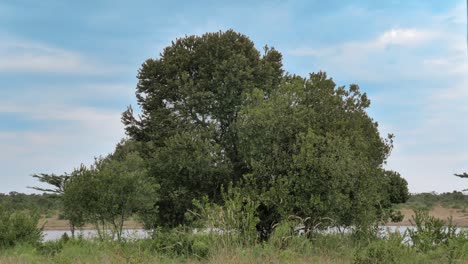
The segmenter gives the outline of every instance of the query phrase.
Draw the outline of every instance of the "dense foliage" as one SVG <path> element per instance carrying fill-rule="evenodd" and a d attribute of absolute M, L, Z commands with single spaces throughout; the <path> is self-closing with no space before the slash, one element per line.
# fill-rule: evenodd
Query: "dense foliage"
<path fill-rule="evenodd" d="M 39 215 L 28 211 L 20 210 L 13 210 L 4 206 L 0 205 L 0 249 L 17 245 L 23 243 L 35 244 L 39 243 L 42 238 L 41 230 L 38 226 Z"/>
<path fill-rule="evenodd" d="M 31 211 L 36 211 L 42 214 L 49 214 L 55 211 L 60 209 L 60 204 L 58 199 L 56 195 L 52 194 L 42 193 L 44 194 L 27 194 L 15 192 L 11 192 L 7 194 L 0 193 L 0 205 L 4 208 L 8 208 L 11 210 L 15 210 L 22 211 L 26 210 Z"/>
<path fill-rule="evenodd" d="M 142 158 L 135 152 L 131 148 L 131 144 L 119 145 L 114 153 L 105 158 L 101 158 L 97 159 L 94 165 L 88 168 L 83 166 L 76 170 L 72 173 L 70 179 L 64 187 L 64 193 L 62 197 L 64 208 L 64 215 L 78 226 L 82 225 L 86 222 L 93 223 L 101 238 L 105 235 L 105 230 L 111 229 L 113 237 L 115 235 L 119 240 L 121 239 L 123 224 L 126 219 L 134 214 L 151 212 L 153 208 L 152 202 L 158 189 L 156 184 L 150 178 L 146 177 L 145 164 Z"/>
<path fill-rule="evenodd" d="M 208 33 L 201 36 L 190 36 L 176 40 L 171 46 L 165 48 L 159 59 L 148 59 L 139 70 L 136 94 L 142 113 L 142 119 L 134 119 L 131 107 L 122 116 L 128 134 L 133 140 L 146 143 L 143 153 L 149 164 L 150 174 L 161 186 L 160 199 L 157 203 L 159 214 L 158 224 L 169 225 L 176 225 L 184 222 L 184 214 L 191 205 L 193 199 L 198 199 L 205 195 L 216 201 L 220 201 L 220 187 L 231 182 L 238 182 L 249 169 L 239 148 L 238 131 L 234 125 L 246 95 L 254 89 L 260 89 L 266 93 L 278 86 L 282 78 L 281 55 L 275 50 L 266 47 L 263 57 L 255 48 L 253 42 L 243 35 L 230 30 L 226 32 Z"/>
<path fill-rule="evenodd" d="M 337 85 L 323 72 L 313 73 L 307 78 L 285 74 L 282 69 L 282 56 L 278 51 L 266 47 L 262 55 L 245 35 L 230 31 L 211 33 L 178 39 L 165 49 L 160 58 L 147 60 L 139 71 L 136 95 L 142 113 L 139 118 L 134 117 L 132 108 L 127 109 L 122 118 L 131 139 L 142 144 L 141 155 L 148 163 L 148 175 L 160 185 L 160 192 L 154 200 L 159 213 L 150 226 L 163 225 L 173 226 L 184 223 L 187 210 L 193 209 L 192 201 L 207 196 L 211 202 L 222 204 L 221 189 L 231 183 L 257 203 L 257 214 L 260 218 L 258 230 L 267 235 L 273 225 L 292 214 L 302 217 L 310 217 L 307 227 L 338 225 L 369 225 L 386 216 L 391 204 L 404 202 L 408 198 L 407 183 L 395 172 L 385 171 L 382 167 L 392 148 L 392 135 L 381 139 L 376 124 L 366 113 L 370 103 L 365 93 L 361 93 L 357 84 L 347 88 Z"/>

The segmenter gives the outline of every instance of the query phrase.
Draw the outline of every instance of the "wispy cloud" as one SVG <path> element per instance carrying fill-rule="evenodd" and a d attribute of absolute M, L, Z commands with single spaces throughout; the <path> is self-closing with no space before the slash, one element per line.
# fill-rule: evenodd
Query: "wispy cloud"
<path fill-rule="evenodd" d="M 385 32 L 375 40 L 365 46 L 372 47 L 383 48 L 389 45 L 394 45 L 411 46 L 420 45 L 426 43 L 435 37 L 438 33 L 427 30 L 423 30 L 410 28 L 396 28 Z"/>
<path fill-rule="evenodd" d="M 56 73 L 79 74 L 93 75 L 110 74 L 115 74 L 121 72 L 122 68 L 118 66 L 104 64 L 77 52 L 59 48 L 46 44 L 30 41 L 14 39 L 0 35 L 0 72 L 15 72 L 38 73 Z"/>
<path fill-rule="evenodd" d="M 370 99 L 377 98 L 379 102 L 371 108 L 380 114 L 375 116 L 381 125 L 380 130 L 383 134 L 396 133 L 395 148 L 386 167 L 399 171 L 408 181 L 412 192 L 430 191 L 443 189 L 447 191 L 463 189 L 463 181 L 453 176 L 454 173 L 468 170 L 468 158 L 466 150 L 468 149 L 468 124 L 466 120 L 468 113 L 468 60 L 466 48 L 466 6 L 458 6 L 445 13 L 426 18 L 430 23 L 426 25 L 411 25 L 391 28 L 364 40 L 343 42 L 328 46 L 316 46 L 300 47 L 289 50 L 288 54 L 303 57 L 309 55 L 320 68 L 332 72 L 332 76 L 338 76 L 342 79 L 370 83 L 379 88 L 371 91 Z M 378 110 L 381 105 L 385 105 L 385 110 Z"/>
<path fill-rule="evenodd" d="M 395 28 L 384 32 L 376 37 L 367 41 L 354 41 L 326 47 L 320 47 L 316 48 L 312 47 L 303 47 L 291 49 L 287 53 L 291 55 L 300 56 L 308 56 L 327 57 L 336 54 L 344 55 L 357 53 L 362 55 L 377 51 L 384 51 L 386 47 L 393 45 L 397 45 L 405 47 L 412 47 L 427 43 L 438 35 L 437 32 L 426 30 L 411 28 Z"/>
<path fill-rule="evenodd" d="M 73 107 L 62 105 L 20 105 L 13 103 L 2 103 L 0 106 L 0 113 L 18 114 L 29 118 L 30 119 L 57 121 L 66 121 L 89 122 L 104 122 L 112 120 L 119 120 L 120 116 L 120 112 L 109 111 L 92 107 L 72 106 Z"/>
<path fill-rule="evenodd" d="M 460 3 L 452 8 L 447 12 L 443 14 L 434 17 L 439 21 L 444 22 L 447 22 L 461 25 L 465 26 L 467 22 L 466 11 L 466 4 L 460 1 Z"/>
<path fill-rule="evenodd" d="M 26 192 L 32 192 L 26 186 L 36 185 L 29 175 L 40 172 L 51 173 L 58 173 L 69 172 L 83 163 L 88 165 L 92 163 L 95 156 L 105 155 L 111 152 L 118 141 L 125 136 L 122 124 L 120 120 L 120 112 L 97 108 L 77 106 L 55 105 L 19 105 L 15 108 L 12 104 L 7 105 L 1 102 L 0 113 L 7 113 L 43 122 L 51 123 L 46 128 L 15 131 L 0 131 L 0 144 L 2 151 L 0 155 L 0 167 L 2 167 L 2 184 L 0 192 L 10 190 Z"/>
<path fill-rule="evenodd" d="M 58 173 L 69 172 L 83 163 L 88 165 L 92 163 L 94 157 L 107 154 L 111 152 L 116 144 L 124 135 L 122 126 L 119 119 L 109 119 L 105 122 L 85 121 L 68 124 L 61 124 L 46 131 L 40 131 L 36 130 L 15 132 L 0 132 L 0 144 L 2 151 L 0 154 L 0 167 L 2 167 L 2 184 L 0 188 L 0 192 L 13 190 L 23 192 L 31 192 L 26 186 L 37 185 L 29 175 L 40 172 L 49 173 Z"/>

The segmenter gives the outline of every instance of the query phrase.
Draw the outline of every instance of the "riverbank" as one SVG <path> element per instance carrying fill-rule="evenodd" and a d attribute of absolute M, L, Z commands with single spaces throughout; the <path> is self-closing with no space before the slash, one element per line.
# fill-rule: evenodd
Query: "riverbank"
<path fill-rule="evenodd" d="M 48 231 L 66 231 L 70 230 L 70 228 L 68 220 L 60 219 L 59 218 L 57 214 L 51 217 L 42 217 L 39 221 L 38 227 L 43 227 L 43 230 Z M 124 229 L 141 229 L 144 227 L 139 222 L 133 219 L 129 219 L 124 222 Z M 95 228 L 94 226 L 90 224 L 86 224 L 86 225 L 80 228 L 80 229 L 85 230 L 94 230 Z"/>
<path fill-rule="evenodd" d="M 452 224 L 453 224 L 459 227 L 468 227 L 468 211 L 462 209 L 452 208 L 447 208 L 440 205 L 437 205 L 429 210 L 429 215 L 447 222 L 448 217 L 452 217 Z M 412 225 L 410 221 L 414 213 L 414 209 L 407 207 L 402 207 L 400 210 L 404 216 L 403 221 L 396 223 L 389 222 L 387 225 L 392 226 L 407 226 Z"/>
<path fill-rule="evenodd" d="M 463 209 L 450 208 L 442 207 L 441 205 L 437 205 L 432 208 L 429 212 L 430 215 L 443 220 L 447 220 L 451 216 L 453 221 L 452 223 L 459 227 L 468 227 L 468 211 L 464 211 Z M 55 215 L 51 217 L 42 217 L 39 222 L 39 226 L 43 226 L 44 230 L 57 231 L 64 231 L 69 230 L 69 224 L 67 220 L 59 219 L 58 215 Z M 402 222 L 395 223 L 389 222 L 386 224 L 389 226 L 411 226 L 410 220 L 414 214 L 414 210 L 408 207 L 404 207 L 399 209 L 405 217 Z M 134 219 L 130 219 L 124 222 L 124 229 L 142 229 L 143 227 L 139 222 Z M 80 229 L 87 230 L 91 230 L 95 229 L 93 225 L 89 225 L 89 224 Z"/>

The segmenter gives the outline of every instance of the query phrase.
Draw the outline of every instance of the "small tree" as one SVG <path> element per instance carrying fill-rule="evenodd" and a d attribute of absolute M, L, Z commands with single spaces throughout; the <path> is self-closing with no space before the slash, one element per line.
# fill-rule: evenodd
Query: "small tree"
<path fill-rule="evenodd" d="M 464 172 L 466 173 L 458 174 L 456 174 L 454 175 L 462 178 L 468 178 L 468 173 Z"/>
<path fill-rule="evenodd" d="M 63 192 L 64 186 L 71 176 L 66 174 L 62 175 L 48 174 L 41 173 L 39 174 L 33 174 L 32 177 L 37 178 L 40 182 L 48 184 L 54 187 L 53 189 L 37 187 L 29 187 L 32 188 L 32 189 L 48 193 L 59 194 L 59 195 L 64 193 Z"/>
<path fill-rule="evenodd" d="M 42 238 L 42 228 L 38 228 L 39 215 L 33 212 L 12 210 L 8 208 L 4 207 L 0 204 L 0 250 L 4 247 L 11 247 L 21 243 L 25 243 L 36 244 L 40 242 Z"/>
<path fill-rule="evenodd" d="M 456 176 L 462 178 L 468 178 L 468 173 L 465 172 L 461 174 L 453 174 Z M 464 191 L 468 191 L 468 189 L 464 189 L 466 190 L 462 190 Z"/>
<path fill-rule="evenodd" d="M 84 221 L 79 211 L 73 210 L 67 210 L 63 203 L 63 197 L 65 186 L 72 176 L 77 174 L 83 170 L 84 166 L 82 164 L 79 169 L 75 169 L 71 175 L 66 173 L 62 175 L 49 174 L 41 173 L 37 174 L 33 174 L 32 177 L 37 178 L 40 182 L 48 184 L 53 188 L 31 187 L 32 189 L 48 193 L 55 194 L 57 199 L 60 199 L 60 203 L 62 204 L 64 217 L 69 221 L 70 230 L 74 238 L 75 228 L 84 225 Z"/>
<path fill-rule="evenodd" d="M 126 219 L 136 213 L 147 212 L 153 209 L 154 205 L 154 198 L 158 189 L 151 179 L 146 174 L 145 164 L 142 158 L 135 152 L 130 152 L 122 155 L 115 155 L 115 153 L 104 158 L 100 158 L 96 159 L 95 164 L 88 168 L 83 168 L 75 174 L 65 186 L 63 199 L 65 212 L 71 215 L 79 218 L 94 225 L 100 238 L 104 239 L 106 229 L 111 229 L 112 236 L 116 236 L 120 241 L 122 238 L 123 224 Z"/>

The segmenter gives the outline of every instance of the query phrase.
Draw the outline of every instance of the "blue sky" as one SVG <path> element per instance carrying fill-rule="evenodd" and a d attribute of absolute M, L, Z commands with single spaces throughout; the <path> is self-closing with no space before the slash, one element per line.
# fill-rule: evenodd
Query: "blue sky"
<path fill-rule="evenodd" d="M 468 171 L 468 55 L 466 39 L 467 22 L 465 0 L 359 1 L 254 1 L 165 1 L 76 1 L 46 0 L 42 1 L 0 0 L 0 168 L 0 192 L 32 192 L 26 187 L 36 185 L 31 173 L 61 173 L 70 171 L 81 163 L 90 164 L 95 156 L 106 155 L 124 135 L 119 115 L 130 104 L 135 105 L 134 92 L 137 70 L 145 59 L 158 56 L 162 49 L 177 37 L 232 28 L 249 36 L 259 48 L 267 44 L 276 48 L 283 53 L 285 71 L 303 75 L 324 69 L 340 86 L 356 83 L 368 94 L 372 102 L 369 113 L 379 123 L 381 134 L 395 133 L 395 148 L 386 167 L 398 171 L 407 179 L 411 192 L 460 190 L 468 186 L 468 181 L 451 176 L 457 172 Z"/>

